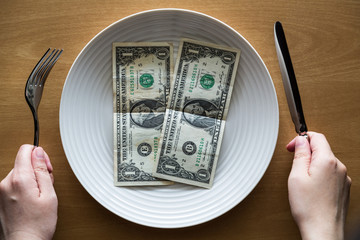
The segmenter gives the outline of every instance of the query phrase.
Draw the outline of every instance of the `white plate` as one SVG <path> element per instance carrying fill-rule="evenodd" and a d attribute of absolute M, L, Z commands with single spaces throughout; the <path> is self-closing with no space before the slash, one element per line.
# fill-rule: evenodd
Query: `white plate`
<path fill-rule="evenodd" d="M 176 228 L 196 225 L 218 217 L 240 203 L 253 189 L 260 180 L 269 165 L 277 141 L 279 118 L 278 106 L 275 89 L 268 71 L 260 57 L 251 45 L 235 30 L 218 20 L 206 15 L 192 11 L 177 9 L 159 9 L 139 13 L 125 18 L 109 26 L 93 38 L 80 53 L 70 69 L 62 93 L 60 108 L 60 130 L 64 150 L 70 165 L 79 181 L 92 197 L 113 213 L 135 223 L 160 228 Z M 213 187 L 209 190 L 180 184 L 158 187 L 140 187 L 126 188 L 113 186 L 112 77 L 111 46 L 114 41 L 173 41 L 175 53 L 181 37 L 190 38 L 240 48 L 242 52 L 224 135 L 218 166 Z"/>

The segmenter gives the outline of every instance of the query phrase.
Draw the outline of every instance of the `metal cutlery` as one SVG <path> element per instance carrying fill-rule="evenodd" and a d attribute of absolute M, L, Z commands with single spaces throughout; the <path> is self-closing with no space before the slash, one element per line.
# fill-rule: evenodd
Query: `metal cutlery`
<path fill-rule="evenodd" d="M 50 48 L 49 48 L 33 69 L 26 83 L 25 90 L 25 98 L 31 110 L 33 116 L 34 122 L 34 146 L 39 146 L 39 129 L 38 110 L 38 106 L 39 106 L 43 91 L 46 80 L 51 70 L 63 51 L 62 49 L 60 50 L 53 49 L 52 52 Z"/>
<path fill-rule="evenodd" d="M 284 87 L 287 99 L 289 110 L 293 121 L 295 125 L 295 129 L 298 134 L 302 136 L 307 136 L 307 127 L 302 107 L 300 95 L 292 63 L 286 40 L 284 31 L 281 23 L 279 21 L 274 24 L 274 30 L 275 44 L 279 63 L 283 82 Z"/>

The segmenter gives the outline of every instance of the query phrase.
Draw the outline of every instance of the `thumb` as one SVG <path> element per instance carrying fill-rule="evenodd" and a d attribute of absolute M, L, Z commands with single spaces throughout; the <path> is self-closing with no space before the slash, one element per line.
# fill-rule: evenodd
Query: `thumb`
<path fill-rule="evenodd" d="M 310 165 L 311 157 L 311 152 L 310 145 L 308 141 L 305 137 L 301 136 L 299 136 L 295 138 L 295 151 L 293 163 L 292 170 L 300 174 L 302 174 L 307 173 L 308 175 Z"/>
<path fill-rule="evenodd" d="M 51 177 L 49 173 L 48 168 L 46 162 L 46 156 L 44 151 L 41 147 L 37 147 L 33 150 L 31 159 L 32 165 L 36 179 L 36 180 L 38 184 L 40 196 L 44 194 L 48 194 L 52 192 L 53 191 L 53 187 Z"/>

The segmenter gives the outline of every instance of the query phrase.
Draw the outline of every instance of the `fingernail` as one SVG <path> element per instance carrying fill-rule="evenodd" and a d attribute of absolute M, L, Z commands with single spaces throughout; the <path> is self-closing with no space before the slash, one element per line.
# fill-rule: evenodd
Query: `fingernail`
<path fill-rule="evenodd" d="M 40 159 L 46 158 L 45 157 L 44 151 L 41 147 L 37 147 L 35 150 L 35 156 Z"/>
<path fill-rule="evenodd" d="M 295 144 L 295 147 L 300 147 L 304 146 L 307 141 L 308 140 L 304 137 L 302 136 L 298 136 L 300 137 L 297 137 Z"/>

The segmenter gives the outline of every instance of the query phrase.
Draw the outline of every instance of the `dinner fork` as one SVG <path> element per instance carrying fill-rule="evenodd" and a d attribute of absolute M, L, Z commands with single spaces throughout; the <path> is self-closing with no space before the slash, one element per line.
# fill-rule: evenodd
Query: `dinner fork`
<path fill-rule="evenodd" d="M 49 48 L 33 69 L 26 83 L 25 90 L 25 98 L 31 110 L 33 116 L 34 122 L 34 146 L 39 146 L 39 122 L 37 113 L 45 83 L 46 80 L 51 70 L 63 51 L 62 49 L 58 50 Z"/>

